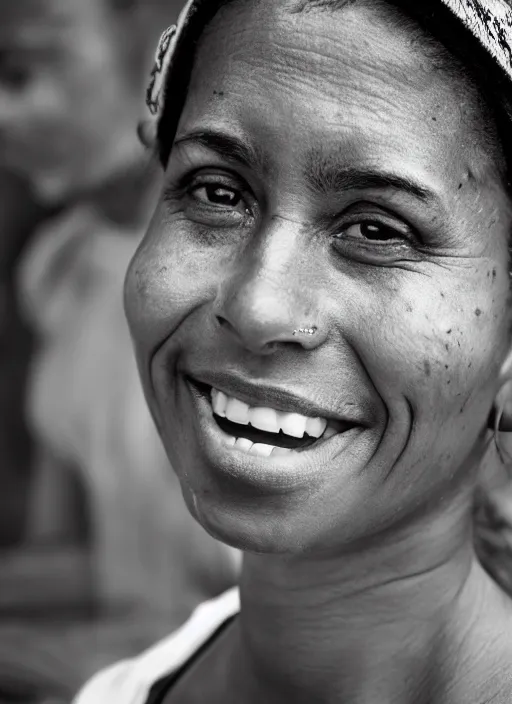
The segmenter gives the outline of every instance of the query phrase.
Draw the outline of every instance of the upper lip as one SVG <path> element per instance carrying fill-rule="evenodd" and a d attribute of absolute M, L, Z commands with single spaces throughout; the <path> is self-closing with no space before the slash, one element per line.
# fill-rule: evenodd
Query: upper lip
<path fill-rule="evenodd" d="M 358 413 L 354 407 L 344 412 L 329 410 L 302 396 L 279 386 L 264 384 L 260 382 L 248 381 L 239 375 L 218 371 L 206 371 L 208 372 L 186 374 L 191 381 L 212 387 L 244 402 L 251 406 L 266 407 L 287 413 L 296 413 L 308 417 L 319 417 L 329 420 L 335 420 L 357 425 L 365 423 L 362 419 L 357 417 Z"/>

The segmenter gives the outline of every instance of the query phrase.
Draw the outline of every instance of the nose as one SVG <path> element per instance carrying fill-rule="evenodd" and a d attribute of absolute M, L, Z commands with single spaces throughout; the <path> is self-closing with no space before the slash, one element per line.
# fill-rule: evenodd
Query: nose
<path fill-rule="evenodd" d="M 257 247 L 247 247 L 238 259 L 232 265 L 231 271 L 219 288 L 214 308 L 217 324 L 243 348 L 259 355 L 271 354 L 288 343 L 308 350 L 312 350 L 322 345 L 327 336 L 327 326 L 322 314 L 314 258 L 306 258 L 300 246 L 302 238 L 296 224 L 274 217 L 268 231 Z"/>

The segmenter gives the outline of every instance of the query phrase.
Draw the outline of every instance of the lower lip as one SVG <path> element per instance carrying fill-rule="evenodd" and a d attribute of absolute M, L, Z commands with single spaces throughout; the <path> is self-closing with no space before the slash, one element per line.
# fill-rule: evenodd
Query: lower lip
<path fill-rule="evenodd" d="M 361 433 L 363 429 L 359 426 L 338 434 L 324 441 L 319 441 L 307 449 L 297 452 L 293 451 L 286 455 L 265 457 L 251 454 L 230 444 L 232 438 L 221 430 L 214 418 L 210 400 L 189 381 L 184 381 L 191 395 L 197 422 L 194 424 L 199 438 L 199 446 L 206 456 L 207 461 L 219 472 L 231 478 L 262 489 L 286 491 L 293 488 L 308 487 L 317 482 L 322 469 L 335 465 L 339 467 L 344 451 Z"/>

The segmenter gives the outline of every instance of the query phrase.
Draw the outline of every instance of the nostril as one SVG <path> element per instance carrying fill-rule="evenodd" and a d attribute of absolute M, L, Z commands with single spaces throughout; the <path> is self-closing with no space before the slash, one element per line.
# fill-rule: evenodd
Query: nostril
<path fill-rule="evenodd" d="M 257 354 L 270 354 L 282 344 L 277 340 L 272 339 L 268 341 L 262 340 L 258 330 L 243 330 L 239 332 L 235 326 L 228 320 L 224 317 L 220 315 L 216 315 L 217 323 L 236 340 L 243 347 Z"/>
<path fill-rule="evenodd" d="M 230 332 L 235 335 L 235 329 L 227 319 L 219 315 L 216 315 L 217 323 L 218 321 L 219 326 L 225 328 Z"/>

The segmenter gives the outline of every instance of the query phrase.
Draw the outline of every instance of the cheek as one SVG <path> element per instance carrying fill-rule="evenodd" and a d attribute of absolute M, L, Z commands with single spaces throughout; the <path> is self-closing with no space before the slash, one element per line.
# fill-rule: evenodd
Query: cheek
<path fill-rule="evenodd" d="M 170 336 L 193 311 L 213 297 L 215 292 L 215 281 L 211 250 L 198 247 L 188 238 L 184 237 L 179 222 L 167 223 L 160 207 L 154 217 L 147 234 L 132 261 L 126 278 L 125 293 L 125 304 L 126 312 L 138 354 L 146 358 Z"/>
<path fill-rule="evenodd" d="M 467 267 L 441 276 L 429 278 L 415 274 L 407 276 L 396 294 L 384 291 L 380 313 L 387 324 L 371 327 L 375 336 L 374 346 L 379 352 L 379 358 L 374 360 L 377 378 L 383 381 L 380 390 L 385 401 L 391 405 L 401 396 L 409 402 L 415 422 L 438 428 L 448 420 L 467 426 L 468 415 L 472 415 L 476 426 L 484 422 L 494 395 L 501 360 L 504 358 L 506 341 L 505 327 L 507 284 L 505 276 L 491 284 L 493 266 L 483 262 L 470 276 Z"/>

